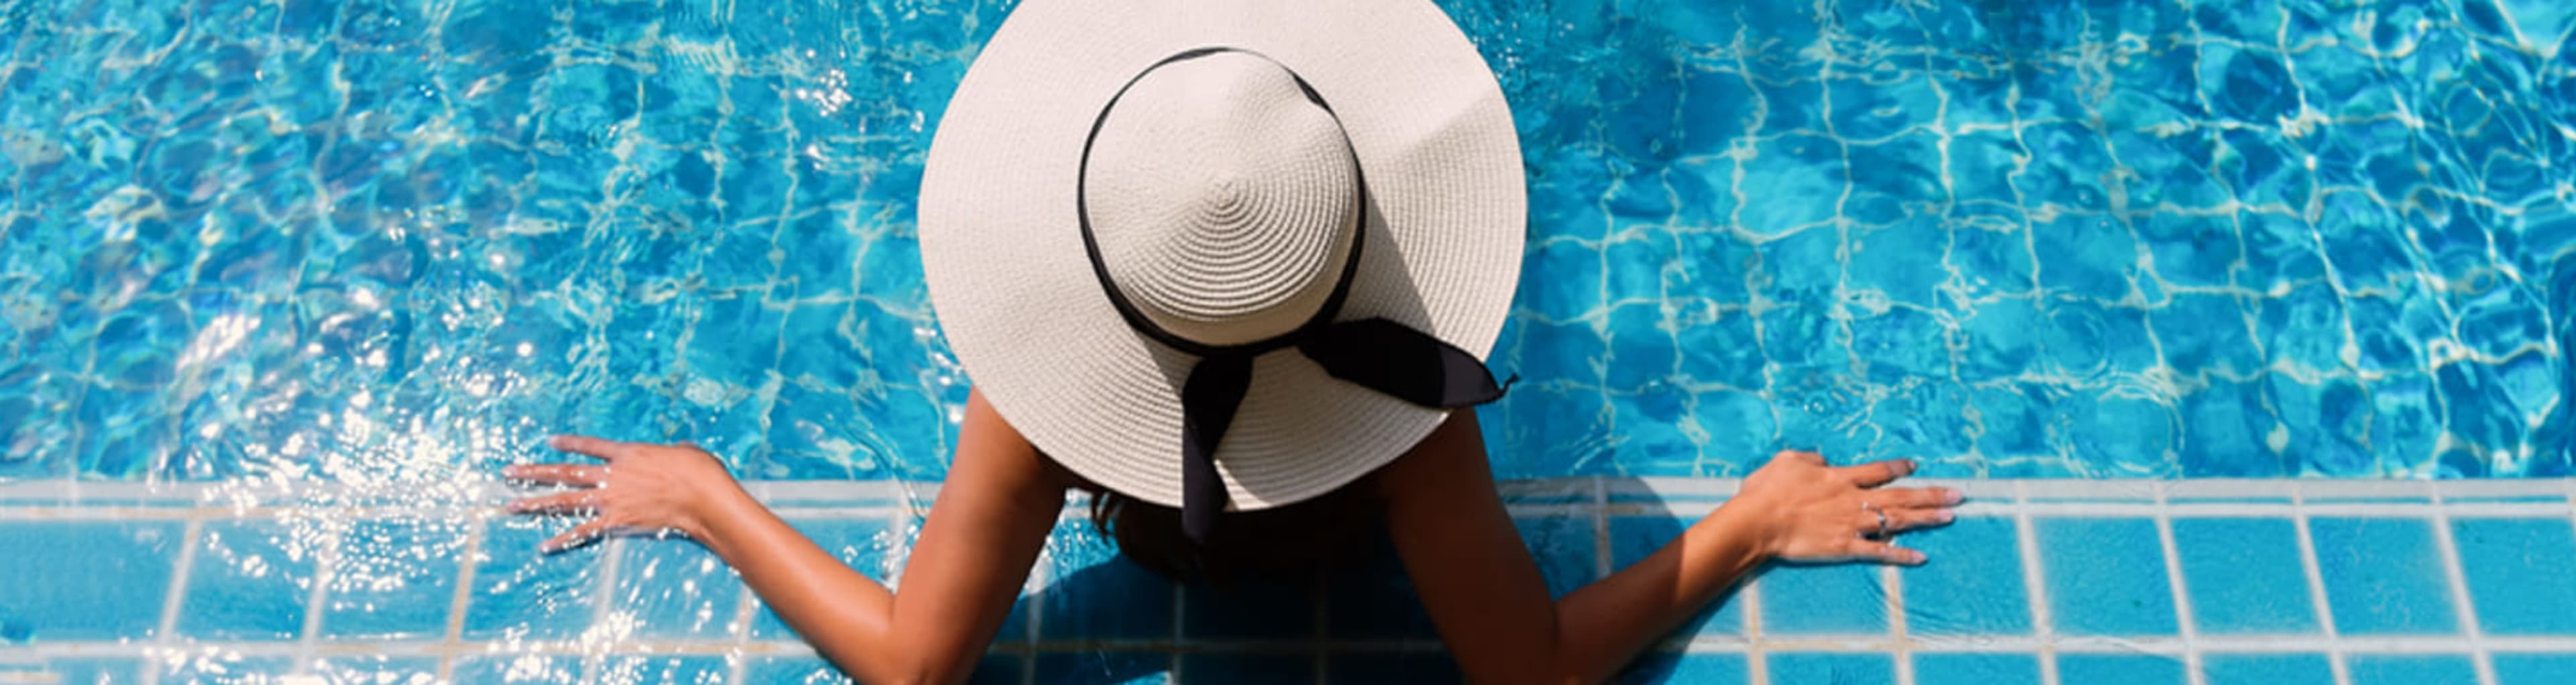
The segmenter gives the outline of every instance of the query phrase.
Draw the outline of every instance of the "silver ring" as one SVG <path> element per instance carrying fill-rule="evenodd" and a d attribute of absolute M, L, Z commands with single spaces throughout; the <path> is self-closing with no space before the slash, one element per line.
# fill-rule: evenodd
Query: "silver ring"
<path fill-rule="evenodd" d="M 1888 537 L 1890 520 L 1887 514 L 1870 502 L 1864 501 L 1860 504 L 1864 511 L 1876 515 L 1879 523 L 1874 538 L 1883 539 Z"/>

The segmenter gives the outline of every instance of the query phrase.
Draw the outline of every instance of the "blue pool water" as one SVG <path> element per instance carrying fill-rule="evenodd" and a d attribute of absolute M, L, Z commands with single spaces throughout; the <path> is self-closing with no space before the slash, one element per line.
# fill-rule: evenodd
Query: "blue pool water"
<path fill-rule="evenodd" d="M 2570 474 L 2571 318 L 2576 291 L 2576 8 L 2554 0 L 2379 2 L 1468 2 L 1444 3 L 1499 72 L 1520 126 L 1532 204 L 1526 278 L 1493 364 L 1528 381 L 1487 414 L 1502 475 L 1734 476 L 1778 446 L 1816 447 L 1838 458 L 1921 457 L 1939 474 L 1995 477 L 2260 476 L 2422 477 Z M 755 478 L 939 479 L 965 387 L 926 305 L 912 221 L 922 158 L 950 91 L 1010 4 L 633 2 L 558 8 L 514 2 L 0 2 L 0 478 L 203 480 L 254 477 L 396 482 L 443 478 L 529 455 L 551 430 L 701 442 Z"/>
<path fill-rule="evenodd" d="M 2550 571 L 2576 552 L 2576 480 L 2404 482 L 2395 479 L 2576 475 L 2576 43 L 2576 7 L 2559 0 L 2117 2 L 1573 0 L 1555 3 L 1441 0 L 1499 73 L 1520 127 L 1532 208 L 1526 277 L 1493 363 L 1525 380 L 1486 414 L 1494 461 L 1505 486 L 1520 531 L 1559 592 L 1641 557 L 1729 493 L 1733 477 L 1779 446 L 1819 447 L 1838 460 L 1915 456 L 1974 494 L 1958 525 L 1908 539 L 1933 565 L 1776 570 L 1710 608 L 1622 678 L 1635 682 L 2170 683 L 2566 682 L 2576 657 L 2576 578 Z M 824 682 L 830 672 L 698 546 L 633 538 L 546 558 L 533 545 L 569 523 L 492 516 L 497 465 L 544 455 L 538 438 L 562 430 L 708 445 L 750 480 L 861 479 L 868 483 L 753 483 L 786 517 L 852 565 L 886 578 L 899 569 L 967 388 L 925 303 L 912 220 L 921 164 L 946 97 L 1011 3 L 640 1 L 557 6 L 491 1 L 0 0 L 0 682 Z M 1071 523 L 1060 528 L 978 679 L 990 682 L 1248 681 L 1429 682 L 1453 675 L 1392 563 L 1225 602 L 1152 580 Z"/>

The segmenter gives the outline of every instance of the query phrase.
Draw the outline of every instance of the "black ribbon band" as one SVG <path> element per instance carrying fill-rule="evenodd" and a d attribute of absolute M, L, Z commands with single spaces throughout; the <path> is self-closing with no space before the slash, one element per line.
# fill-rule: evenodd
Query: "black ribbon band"
<path fill-rule="evenodd" d="M 1183 530 L 1188 539 L 1203 546 L 1213 538 L 1219 514 L 1228 507 L 1229 494 L 1215 466 L 1215 453 L 1250 386 L 1255 357 L 1292 346 L 1334 377 L 1424 407 L 1446 409 L 1475 406 L 1499 399 L 1509 383 L 1498 383 L 1476 356 L 1423 332 L 1382 317 L 1335 323 L 1359 265 L 1366 232 L 1366 187 L 1353 151 L 1354 174 L 1361 200 L 1348 253 L 1332 292 L 1311 318 L 1292 331 L 1268 339 L 1233 345 L 1207 345 L 1172 333 L 1151 320 L 1116 286 L 1101 255 L 1088 214 L 1086 179 L 1091 148 L 1116 103 L 1147 74 L 1172 63 L 1225 52 L 1245 54 L 1276 62 L 1258 52 L 1224 47 L 1203 47 L 1177 53 L 1141 70 L 1105 104 L 1086 137 L 1077 184 L 1077 208 L 1084 245 L 1097 280 L 1121 317 L 1138 333 L 1167 346 L 1199 357 L 1181 391 L 1184 412 L 1183 459 Z M 1339 121 L 1336 113 L 1301 76 L 1280 63 L 1309 100 Z"/>

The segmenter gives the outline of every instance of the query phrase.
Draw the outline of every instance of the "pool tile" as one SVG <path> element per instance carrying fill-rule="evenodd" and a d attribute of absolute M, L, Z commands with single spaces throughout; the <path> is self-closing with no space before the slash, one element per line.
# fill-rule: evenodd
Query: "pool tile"
<path fill-rule="evenodd" d="M 2564 518 L 2529 519 L 2454 518 L 2452 524 L 2462 570 L 2480 627 L 2489 635 L 2576 635 L 2576 574 L 2571 574 L 2564 562 L 2576 558 L 2576 527 Z"/>
<path fill-rule="evenodd" d="M 1907 534 L 1898 544 L 1923 552 L 1928 559 L 1925 565 L 1901 569 L 1907 631 L 1914 635 L 2028 635 L 2031 631 L 2031 617 L 2014 519 L 2004 517 L 1970 516 L 1959 518 L 1949 526 Z"/>
<path fill-rule="evenodd" d="M 1516 529 L 1537 562 L 1551 597 L 1560 597 L 1593 581 L 1596 563 L 1593 521 L 1590 516 L 1559 516 L 1515 519 Z"/>
<path fill-rule="evenodd" d="M 191 638 L 258 641 L 295 639 L 301 636 L 314 575 L 314 563 L 324 534 L 315 523 L 292 524 L 269 521 L 217 521 L 204 524 L 176 631 Z"/>
<path fill-rule="evenodd" d="M 1629 685 L 1667 684 L 1672 685 L 1743 685 L 1750 682 L 1748 661 L 1742 654 L 1653 652 L 1641 656 L 1614 678 L 1613 682 Z"/>
<path fill-rule="evenodd" d="M 467 532 L 473 524 L 451 521 L 358 521 L 344 533 L 330 579 L 320 634 L 330 639 L 416 639 L 442 636 L 453 601 L 455 582 Z"/>
<path fill-rule="evenodd" d="M 2032 521 L 2055 630 L 2060 634 L 2081 636 L 2176 635 L 2177 621 L 2163 559 L 2160 539 L 2153 520 L 2124 518 L 2039 518 Z"/>
<path fill-rule="evenodd" d="M 522 684 L 580 682 L 583 674 L 582 656 L 554 656 L 534 654 L 485 654 L 458 657 L 453 669 L 454 683 Z"/>
<path fill-rule="evenodd" d="M 721 685 L 730 673 L 731 665 L 726 658 L 718 656 L 681 656 L 610 656 L 602 660 L 586 682 L 602 685 Z"/>
<path fill-rule="evenodd" d="M 439 668 L 439 660 L 434 657 L 347 656 L 316 659 L 310 671 L 332 685 L 415 685 L 433 682 Z"/>
<path fill-rule="evenodd" d="M 2172 520 L 2175 548 L 2199 632 L 2218 635 L 2247 634 L 2312 633 L 2320 631 L 2305 572 L 2298 555 L 2297 532 L 2293 522 L 2286 519 L 2219 518 L 2177 518 Z"/>
<path fill-rule="evenodd" d="M 643 638 L 718 638 L 732 635 L 737 627 L 737 612 L 745 587 L 730 567 L 710 551 L 695 542 L 682 539 L 633 538 L 620 541 L 620 562 L 614 590 L 611 595 L 612 611 L 631 613 L 637 621 L 634 635 Z"/>
<path fill-rule="evenodd" d="M 1916 652 L 1912 656 L 1916 685 L 2040 685 L 2040 673 L 2037 658 L 2029 654 L 1937 653 Z"/>
<path fill-rule="evenodd" d="M 1776 566 L 1763 572 L 1754 587 L 1761 597 L 1762 627 L 1765 635 L 1882 634 L 1888 631 L 1886 589 L 1881 580 L 1881 568 L 1875 565 L 1847 564 L 1830 566 Z"/>
<path fill-rule="evenodd" d="M 1780 683 L 1833 683 L 1837 685 L 1892 685 L 1895 681 L 1893 658 L 1884 654 L 1867 654 L 1775 652 L 1764 656 L 1770 681 Z"/>
<path fill-rule="evenodd" d="M 476 564 L 461 635 L 468 640 L 509 639 L 557 640 L 578 637 L 591 626 L 596 610 L 599 566 L 608 545 L 594 544 L 555 554 L 542 554 L 537 547 L 550 537 L 577 524 L 572 520 L 513 517 L 487 521 Z"/>
<path fill-rule="evenodd" d="M 2400 655 L 2380 654 L 2349 654 L 2346 659 L 2352 685 L 2418 685 L 2434 683 L 2477 683 L 2476 669 L 2469 656 L 2461 654 Z"/>
<path fill-rule="evenodd" d="M 141 682 L 142 675 L 147 665 L 144 660 L 132 658 L 55 658 L 46 660 L 30 672 L 51 675 L 59 685 L 122 685 Z M 0 676 L 16 675 L 7 667 L 0 667 Z"/>
<path fill-rule="evenodd" d="M 200 654 L 177 660 L 165 660 L 160 663 L 160 683 L 189 683 L 193 685 L 262 685 L 279 682 L 294 669 L 293 660 L 287 657 L 246 657 L 232 653 Z"/>
<path fill-rule="evenodd" d="M 1679 536 L 1693 520 L 1664 516 L 1615 516 L 1608 520 L 1613 569 L 1622 569 L 1649 556 Z M 1744 635 L 1744 614 L 1741 608 L 1743 588 L 1739 586 L 1696 612 L 1673 632 L 1672 639 L 1687 640 L 1696 636 L 1731 637 Z"/>
<path fill-rule="evenodd" d="M 2269 654 L 2231 654 L 2204 654 L 2202 669 L 2207 685 L 2334 685 L 2331 662 L 2326 655 L 2311 653 Z"/>
<path fill-rule="evenodd" d="M 2496 685 L 2564 685 L 2576 671 L 2576 653 L 2496 653 L 2489 656 L 2497 679 Z"/>
<path fill-rule="evenodd" d="M 2073 654 L 2061 653 L 2057 656 L 2060 683 L 2090 685 L 2182 685 L 2187 681 L 2182 658 L 2149 655 Z"/>
<path fill-rule="evenodd" d="M 1036 658 L 1035 682 L 1041 684 L 1086 685 L 1123 685 L 1172 682 L 1169 672 L 1173 664 L 1173 654 L 1153 652 L 1119 652 L 1083 651 L 1074 653 L 1043 653 Z"/>
<path fill-rule="evenodd" d="M 2460 629 L 2428 520 L 2408 518 L 2316 518 L 2309 522 L 2318 563 L 2336 628 L 2344 635 L 2427 634 L 2454 634 Z"/>
<path fill-rule="evenodd" d="M 1438 685 L 1463 684 L 1464 679 L 1455 662 L 1444 652 L 1357 652 L 1328 654 L 1326 664 L 1326 681 L 1333 683 L 1354 683 L 1368 685 Z"/>
<path fill-rule="evenodd" d="M 880 517 L 846 519 L 800 519 L 790 521 L 791 526 L 843 562 L 884 583 L 892 571 L 888 558 L 891 547 L 902 542 L 893 538 L 889 523 Z M 795 634 L 773 612 L 755 598 L 755 610 L 751 633 L 754 639 L 795 639 Z M 1006 629 L 999 635 L 1001 639 L 1019 638 L 1024 634 Z M 743 591 L 737 578 L 731 581 L 738 593 Z M 729 613 L 718 616 L 718 621 L 730 620 Z"/>
<path fill-rule="evenodd" d="M 1225 683 L 1247 685 L 1311 685 L 1316 682 L 1317 657 L 1307 654 L 1247 654 L 1191 653 L 1180 656 L 1181 683 Z"/>
<path fill-rule="evenodd" d="M 1089 520 L 1059 522 L 1042 562 L 1050 568 L 1047 583 L 1036 598 L 1042 613 L 1038 623 L 1041 639 L 1115 639 L 1166 640 L 1175 638 L 1174 612 L 1175 584 L 1116 553 L 1115 543 L 1100 537 Z"/>
<path fill-rule="evenodd" d="M 0 578 L 14 579 L 0 584 L 0 642 L 142 639 L 154 637 L 184 533 L 181 524 L 165 522 L 13 521 L 0 522 L 0 550 L 45 550 L 44 554 L 0 554 Z M 102 578 L 115 578 L 117 583 L 96 582 Z"/>

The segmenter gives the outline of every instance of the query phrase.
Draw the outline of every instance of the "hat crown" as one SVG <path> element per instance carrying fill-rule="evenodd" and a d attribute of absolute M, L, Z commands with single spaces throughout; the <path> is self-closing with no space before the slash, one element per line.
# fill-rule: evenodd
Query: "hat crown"
<path fill-rule="evenodd" d="M 1155 324 L 1182 338 L 1208 345 L 1240 344 L 1287 334 L 1314 316 L 1339 281 L 1358 221 L 1360 194 L 1351 147 L 1334 115 L 1312 99 L 1286 68 L 1256 55 L 1220 52 L 1166 64 L 1145 73 L 1103 115 L 1084 175 L 1085 208 L 1104 271 L 1122 295 Z"/>

